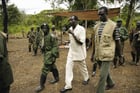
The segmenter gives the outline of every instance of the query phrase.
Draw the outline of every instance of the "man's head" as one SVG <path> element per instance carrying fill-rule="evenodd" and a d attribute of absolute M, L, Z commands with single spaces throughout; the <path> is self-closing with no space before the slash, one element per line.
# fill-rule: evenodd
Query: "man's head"
<path fill-rule="evenodd" d="M 118 19 L 117 22 L 117 26 L 120 27 L 121 27 L 122 23 L 122 19 Z"/>
<path fill-rule="evenodd" d="M 41 29 L 44 33 L 44 35 L 47 35 L 48 34 L 50 29 L 48 24 L 45 23 L 41 25 Z"/>
<path fill-rule="evenodd" d="M 79 20 L 77 16 L 74 15 L 69 18 L 69 22 L 71 26 L 76 26 L 78 22 L 78 20 Z"/>
<path fill-rule="evenodd" d="M 102 20 L 103 22 L 107 21 L 108 10 L 107 7 L 100 7 L 98 11 L 98 14 L 101 22 Z"/>
<path fill-rule="evenodd" d="M 54 31 L 55 31 L 55 27 L 52 27 L 51 30 Z"/>
<path fill-rule="evenodd" d="M 40 31 L 40 27 L 37 27 L 37 31 L 39 32 Z"/>

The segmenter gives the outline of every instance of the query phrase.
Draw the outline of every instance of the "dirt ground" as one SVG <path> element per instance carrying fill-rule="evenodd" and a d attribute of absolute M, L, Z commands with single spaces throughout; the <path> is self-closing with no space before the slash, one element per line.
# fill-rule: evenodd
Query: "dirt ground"
<path fill-rule="evenodd" d="M 26 39 L 9 39 L 8 45 L 9 57 L 9 61 L 12 67 L 13 72 L 14 76 L 14 82 L 11 86 L 11 90 L 10 93 L 36 93 L 34 92 L 35 88 L 39 85 L 39 79 L 40 77 L 43 60 L 42 59 L 42 55 L 39 50 L 37 56 L 33 56 L 31 52 L 30 54 L 28 51 L 28 40 Z M 125 47 L 124 53 L 126 61 L 126 62 L 125 66 L 120 66 L 114 70 L 112 66 L 111 67 L 111 73 L 112 77 L 115 82 L 115 86 L 113 89 L 109 90 L 108 90 L 104 93 L 140 93 L 140 66 L 138 66 L 130 65 L 129 62 L 131 62 L 131 58 L 130 53 L 131 49 L 128 42 L 126 42 Z M 67 93 L 95 93 L 95 92 L 99 78 L 99 68 L 95 77 L 91 77 L 92 65 L 91 61 L 90 63 L 91 49 L 87 52 L 88 54 L 87 58 L 86 60 L 90 77 L 90 81 L 88 85 L 85 86 L 81 84 L 83 79 L 80 73 L 75 63 L 74 70 L 74 78 L 72 83 L 73 87 L 73 90 Z M 66 58 L 68 50 L 69 49 L 63 48 L 65 49 L 60 49 L 60 57 L 58 58 L 56 63 L 59 71 L 60 76 L 60 80 L 58 83 L 54 84 L 50 84 L 48 81 L 52 79 L 53 79 L 52 73 L 49 73 L 47 79 L 47 81 L 45 85 L 46 86 L 44 90 L 40 93 L 59 93 L 60 89 L 64 87 L 65 83 L 65 70 Z"/>

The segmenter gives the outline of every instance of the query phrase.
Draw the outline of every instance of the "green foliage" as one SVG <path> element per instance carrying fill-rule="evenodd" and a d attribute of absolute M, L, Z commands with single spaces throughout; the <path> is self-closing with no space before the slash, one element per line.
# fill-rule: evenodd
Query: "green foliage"
<path fill-rule="evenodd" d="M 22 18 L 22 16 L 17 7 L 13 4 L 11 5 L 9 5 L 7 9 L 8 11 L 8 19 L 9 25 L 16 24 L 20 24 L 20 23 L 22 20 L 21 16 Z"/>

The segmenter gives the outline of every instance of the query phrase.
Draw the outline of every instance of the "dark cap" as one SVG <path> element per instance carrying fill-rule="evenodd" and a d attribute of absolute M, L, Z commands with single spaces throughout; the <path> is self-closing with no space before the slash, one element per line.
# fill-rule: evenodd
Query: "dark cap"
<path fill-rule="evenodd" d="M 49 25 L 47 23 L 43 23 L 41 26 L 41 29 L 45 27 L 48 29 L 49 29 Z"/>

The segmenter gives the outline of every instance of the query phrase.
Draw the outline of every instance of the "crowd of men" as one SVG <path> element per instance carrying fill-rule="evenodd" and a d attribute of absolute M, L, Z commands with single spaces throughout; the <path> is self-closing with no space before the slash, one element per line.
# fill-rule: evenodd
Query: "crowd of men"
<path fill-rule="evenodd" d="M 68 52 L 66 64 L 65 79 L 65 85 L 61 90 L 60 88 L 60 93 L 65 93 L 68 91 L 72 91 L 73 69 L 74 64 L 78 64 L 81 73 L 83 77 L 82 85 L 87 85 L 90 80 L 90 79 L 88 71 L 85 60 L 87 55 L 86 54 L 88 45 L 92 45 L 91 63 L 92 61 L 93 63 L 93 72 L 92 76 L 95 76 L 96 72 L 97 65 L 99 65 L 100 71 L 100 78 L 97 87 L 96 93 L 105 93 L 105 90 L 109 90 L 115 86 L 115 83 L 111 76 L 110 71 L 110 66 L 113 61 L 113 63 L 114 68 L 116 68 L 120 65 L 125 65 L 125 58 L 123 52 L 125 42 L 129 37 L 130 39 L 130 44 L 132 48 L 132 52 L 131 53 L 132 57 L 132 61 L 131 64 L 134 65 L 138 66 L 139 65 L 140 47 L 140 21 L 137 21 L 136 26 L 136 28 L 132 30 L 130 34 L 128 34 L 128 32 L 126 28 L 122 26 L 122 24 L 123 20 L 119 19 L 115 22 L 108 18 L 108 11 L 107 7 L 102 7 L 98 9 L 98 14 L 100 21 L 94 26 L 93 35 L 92 33 L 90 41 L 86 40 L 86 29 L 78 23 L 79 20 L 77 16 L 74 15 L 69 18 L 70 29 L 69 27 L 68 31 L 70 42 L 69 50 Z M 56 65 L 55 64 L 56 60 L 59 56 L 59 50 L 58 39 L 55 31 L 55 27 L 52 27 L 51 32 L 50 31 L 50 27 L 46 22 L 39 27 L 36 28 L 36 30 L 32 27 L 29 32 L 28 31 L 27 37 L 29 41 L 29 45 L 28 46 L 29 52 L 33 51 L 33 55 L 36 56 L 37 54 L 38 48 L 40 48 L 40 50 L 43 55 L 43 67 L 42 67 L 39 86 L 35 89 L 35 92 L 38 93 L 42 91 L 45 87 L 45 83 L 49 72 L 52 72 L 54 79 L 55 80 L 49 81 L 53 84 L 59 81 L 59 70 L 58 70 Z M 13 81 L 13 76 L 11 68 L 9 63 L 8 62 L 8 54 L 6 44 L 6 36 L 5 34 L 1 32 L 0 35 L 0 89 L 0 93 L 9 93 L 10 87 L 10 85 Z M 86 41 L 90 42 L 86 45 Z"/>

